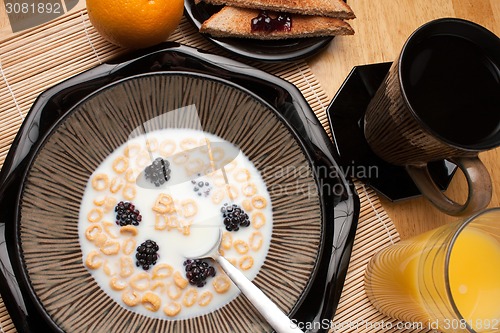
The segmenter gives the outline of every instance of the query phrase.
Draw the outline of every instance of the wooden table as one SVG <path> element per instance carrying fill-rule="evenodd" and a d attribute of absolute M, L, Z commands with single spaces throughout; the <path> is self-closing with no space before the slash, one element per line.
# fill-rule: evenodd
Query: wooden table
<path fill-rule="evenodd" d="M 500 36 L 500 0 L 441 0 L 427 1 L 405 0 L 347 0 L 358 18 L 350 22 L 357 33 L 353 36 L 338 37 L 326 50 L 309 60 L 310 66 L 329 97 L 333 98 L 353 66 L 395 60 L 406 38 L 419 26 L 433 19 L 444 17 L 460 17 L 480 24 Z M 402 238 L 406 238 L 456 219 L 440 212 L 423 198 L 414 199 L 396 203 L 381 198 L 384 207 L 394 222 Z M 494 186 L 491 206 L 500 206 L 500 173 L 497 169 L 500 162 L 500 150 L 496 149 L 480 155 L 491 175 Z M 458 172 L 446 193 L 454 199 L 464 201 L 467 188 L 462 174 Z M 0 0 L 0 41 L 11 33 L 2 0 Z M 78 10 L 84 6 L 83 0 L 74 10 Z"/>
<path fill-rule="evenodd" d="M 393 61 L 398 55 L 407 37 L 421 25 L 431 20 L 444 17 L 455 17 L 469 20 L 484 26 L 500 37 L 500 0 L 444 0 L 426 1 L 404 0 L 378 0 L 374 1 L 358 0 L 347 0 L 357 17 L 351 24 L 356 32 L 354 36 L 337 38 L 326 50 L 309 61 L 310 66 L 329 97 L 333 98 L 353 66 L 388 61 Z M 436 209 L 424 198 L 413 199 L 397 203 L 381 198 L 383 205 L 403 239 L 457 219 L 456 217 L 447 216 Z M 480 154 L 480 157 L 491 174 L 493 185 L 493 196 L 490 206 L 500 206 L 500 148 Z M 465 202 L 467 187 L 464 176 L 459 170 L 445 193 L 459 202 Z"/>

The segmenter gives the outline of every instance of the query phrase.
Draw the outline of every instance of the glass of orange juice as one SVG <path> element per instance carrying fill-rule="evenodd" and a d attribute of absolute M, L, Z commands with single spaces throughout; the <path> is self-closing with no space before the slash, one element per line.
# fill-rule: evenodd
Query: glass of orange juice
<path fill-rule="evenodd" d="M 426 328 L 439 330 L 443 332 L 500 332 L 500 208 L 493 208 L 478 213 L 463 221 L 448 224 L 410 239 L 402 241 L 378 252 L 369 262 L 365 276 L 365 291 L 372 304 L 381 312 L 393 318 L 409 322 L 420 322 Z"/>

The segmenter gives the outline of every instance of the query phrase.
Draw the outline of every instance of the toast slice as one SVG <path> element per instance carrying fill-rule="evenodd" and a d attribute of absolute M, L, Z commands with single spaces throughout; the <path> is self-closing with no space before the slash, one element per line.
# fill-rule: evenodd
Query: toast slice
<path fill-rule="evenodd" d="M 231 37 L 261 39 L 265 40 L 291 38 L 300 38 L 326 36 L 345 35 L 351 35 L 355 33 L 350 25 L 342 20 L 330 17 L 303 15 L 292 15 L 292 23 L 290 31 L 280 31 L 278 30 L 270 32 L 260 31 L 252 31 L 251 24 L 252 19 L 259 15 L 260 10 L 225 6 L 217 13 L 204 22 L 200 28 L 200 32 L 209 34 L 214 37 Z"/>
<path fill-rule="evenodd" d="M 351 8 L 342 0 L 202 0 L 205 2 L 216 5 L 225 5 L 234 7 L 249 8 L 279 12 L 296 13 L 305 15 L 326 16 L 341 19 L 354 19 L 355 15 Z"/>

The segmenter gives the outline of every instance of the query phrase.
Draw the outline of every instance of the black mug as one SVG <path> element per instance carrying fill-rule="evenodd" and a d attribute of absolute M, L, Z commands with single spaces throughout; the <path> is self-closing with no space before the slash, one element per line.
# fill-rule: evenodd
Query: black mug
<path fill-rule="evenodd" d="M 410 36 L 367 109 L 365 116 L 365 136 L 372 150 L 381 158 L 392 164 L 404 166 L 424 196 L 445 213 L 452 215 L 463 215 L 470 214 L 487 206 L 491 199 L 491 179 L 486 169 L 478 157 L 478 153 L 500 146 L 500 39 L 487 29 L 469 21 L 453 18 L 445 18 L 432 21 L 420 27 Z M 444 159 L 452 161 L 464 172 L 469 188 L 468 198 L 466 204 L 460 204 L 450 199 L 440 191 L 433 181 L 427 168 L 427 162 Z"/>

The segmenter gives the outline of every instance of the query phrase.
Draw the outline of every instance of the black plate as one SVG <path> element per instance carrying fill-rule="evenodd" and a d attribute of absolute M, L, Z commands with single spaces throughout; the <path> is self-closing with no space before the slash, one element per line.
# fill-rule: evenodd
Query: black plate
<path fill-rule="evenodd" d="M 19 233 L 19 204 L 22 196 L 21 189 L 31 162 L 41 145 L 57 123 L 71 111 L 72 107 L 93 92 L 109 84 L 134 75 L 158 72 L 187 72 L 209 74 L 228 80 L 256 94 L 276 109 L 301 138 L 302 145 L 317 173 L 316 180 L 320 189 L 335 189 L 319 192 L 322 205 L 322 221 L 324 228 L 319 256 L 320 263 L 314 275 L 308 292 L 292 311 L 291 316 L 299 323 L 316 323 L 317 332 L 327 331 L 318 324 L 325 319 L 329 320 L 333 317 L 339 300 L 350 258 L 359 212 L 359 201 L 352 186 L 341 173 L 335 161 L 334 147 L 311 109 L 298 89 L 288 82 L 244 64 L 174 43 L 166 43 L 157 47 L 127 56 L 116 61 L 104 64 L 65 81 L 41 94 L 35 102 L 13 143 L 0 174 L 0 250 L 4 255 L 0 256 L 0 291 L 18 332 L 62 332 L 46 314 L 33 291 L 20 254 Z"/>
<path fill-rule="evenodd" d="M 235 38 L 215 38 L 203 33 L 203 36 L 220 47 L 235 54 L 249 59 L 263 61 L 292 61 L 312 56 L 329 44 L 333 37 L 325 37 L 303 38 L 276 40 L 271 41 Z M 185 0 L 184 5 L 186 15 L 198 30 L 203 22 L 213 14 L 219 11 L 223 7 L 207 4 L 203 2 L 195 4 L 194 0 Z"/>
<path fill-rule="evenodd" d="M 420 196 L 420 192 L 404 168 L 387 163 L 373 153 L 365 139 L 363 132 L 363 118 L 367 106 L 385 77 L 392 62 L 355 66 L 326 110 L 339 157 L 337 161 L 346 175 L 360 179 L 390 200 L 395 201 Z M 435 182 L 441 190 L 446 190 L 456 170 L 456 166 L 445 160 L 429 163 L 429 170 Z"/>

